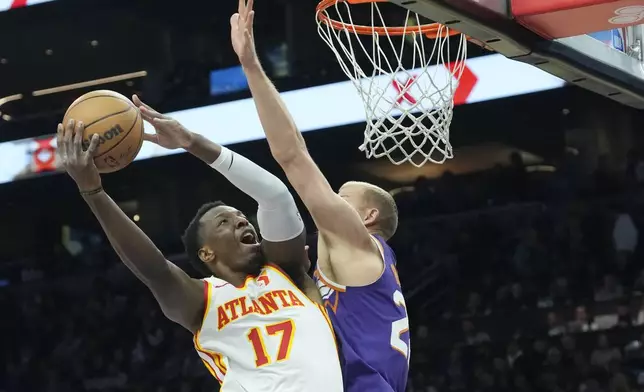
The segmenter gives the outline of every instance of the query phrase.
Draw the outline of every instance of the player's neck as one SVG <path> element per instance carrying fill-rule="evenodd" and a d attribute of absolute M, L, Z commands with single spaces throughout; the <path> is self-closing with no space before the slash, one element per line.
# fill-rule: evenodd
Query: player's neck
<path fill-rule="evenodd" d="M 222 279 L 229 283 L 238 288 L 243 288 L 247 282 L 247 280 L 256 276 L 260 274 L 249 274 L 242 272 L 231 272 L 222 277 Z"/>

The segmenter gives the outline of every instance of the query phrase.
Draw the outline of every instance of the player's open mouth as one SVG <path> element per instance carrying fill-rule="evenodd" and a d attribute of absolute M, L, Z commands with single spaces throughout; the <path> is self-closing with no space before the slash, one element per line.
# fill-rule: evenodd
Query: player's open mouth
<path fill-rule="evenodd" d="M 257 238 L 255 234 L 252 230 L 246 230 L 242 235 L 240 239 L 240 240 L 243 244 L 250 245 L 255 245 L 259 242 L 257 242 Z"/>

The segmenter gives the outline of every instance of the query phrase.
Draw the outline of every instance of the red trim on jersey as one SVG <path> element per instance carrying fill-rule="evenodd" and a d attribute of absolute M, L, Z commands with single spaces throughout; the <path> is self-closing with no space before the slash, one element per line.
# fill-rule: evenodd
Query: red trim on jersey
<path fill-rule="evenodd" d="M 203 318 L 205 318 L 207 314 L 209 299 L 209 284 L 208 282 L 204 280 L 204 300 L 205 306 Z"/>
<path fill-rule="evenodd" d="M 198 337 L 204 322 L 209 310 L 211 293 L 210 285 L 206 280 L 202 280 L 204 284 L 204 307 L 202 319 L 201 324 L 198 329 L 195 333 L 195 339 L 198 339 Z"/>
<path fill-rule="evenodd" d="M 221 384 L 223 383 L 223 380 L 220 379 L 213 368 L 212 367 L 207 361 L 202 358 L 200 358 L 207 369 L 216 380 Z"/>

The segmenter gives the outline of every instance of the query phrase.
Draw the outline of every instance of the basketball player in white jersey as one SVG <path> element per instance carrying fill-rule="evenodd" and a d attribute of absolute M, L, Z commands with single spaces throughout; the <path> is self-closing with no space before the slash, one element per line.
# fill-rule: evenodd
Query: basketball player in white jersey
<path fill-rule="evenodd" d="M 408 374 L 410 351 L 409 327 L 405 303 L 396 268 L 396 257 L 387 242 L 397 229 L 398 215 L 394 200 L 386 191 L 372 184 L 353 182 L 345 183 L 336 194 L 309 154 L 304 140 L 275 88 L 263 70 L 256 54 L 252 26 L 254 15 L 251 1 L 239 0 L 239 11 L 231 20 L 231 41 L 246 75 L 272 155 L 282 168 L 309 211 L 319 231 L 316 276 L 337 335 L 341 339 L 345 371 L 346 392 L 405 392 Z"/>
<path fill-rule="evenodd" d="M 196 134 L 189 132 L 174 120 L 158 113 L 134 97 L 144 119 L 154 125 L 157 134 L 146 135 L 145 139 L 170 149 L 184 148 L 224 175 L 228 180 L 257 201 L 259 205 L 257 217 L 264 240 L 260 242 L 255 229 L 239 210 L 219 202 L 204 205 L 190 224 L 184 237 L 188 257 L 212 277 L 201 280 L 192 278 L 164 257 L 147 236 L 121 210 L 102 188 L 101 179 L 92 159 L 98 145 L 98 138 L 93 137 L 86 152 L 82 150 L 84 125 L 73 121 L 58 127 L 58 150 L 64 167 L 77 184 L 81 194 L 102 226 L 112 246 L 123 262 L 153 293 L 165 315 L 194 334 L 194 344 L 199 355 L 210 372 L 222 385 L 222 392 L 297 392 L 306 391 L 343 392 L 339 359 L 333 331 L 324 309 L 299 289 L 294 280 L 305 288 L 314 285 L 306 274 L 309 263 L 304 248 L 304 227 L 292 197 L 281 181 L 245 158 Z"/>

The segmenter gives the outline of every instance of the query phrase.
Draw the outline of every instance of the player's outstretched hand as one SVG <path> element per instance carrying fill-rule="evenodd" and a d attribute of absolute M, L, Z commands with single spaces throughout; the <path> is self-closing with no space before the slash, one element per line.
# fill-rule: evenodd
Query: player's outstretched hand
<path fill-rule="evenodd" d="M 95 190 L 101 187 L 101 180 L 100 175 L 94 163 L 94 154 L 98 147 L 99 143 L 99 134 L 93 134 L 87 150 L 83 150 L 83 135 L 85 127 L 82 122 L 70 119 L 66 125 L 58 124 L 57 135 L 57 150 L 61 159 L 62 165 L 75 182 L 81 192 L 86 192 Z"/>
<path fill-rule="evenodd" d="M 238 12 L 232 15 L 230 20 L 231 26 L 231 39 L 234 50 L 238 56 L 242 66 L 246 67 L 254 65 L 258 62 L 255 48 L 253 28 L 254 11 L 253 10 L 253 0 L 248 0 L 248 4 L 245 0 L 239 0 Z"/>
<path fill-rule="evenodd" d="M 133 103 L 138 107 L 144 120 L 152 125 L 155 130 L 155 134 L 150 134 L 144 133 L 143 138 L 147 141 L 154 143 L 168 149 L 187 148 L 192 140 L 192 133 L 182 126 L 179 122 L 172 118 L 158 112 L 140 100 L 136 94 L 132 98 Z"/>

